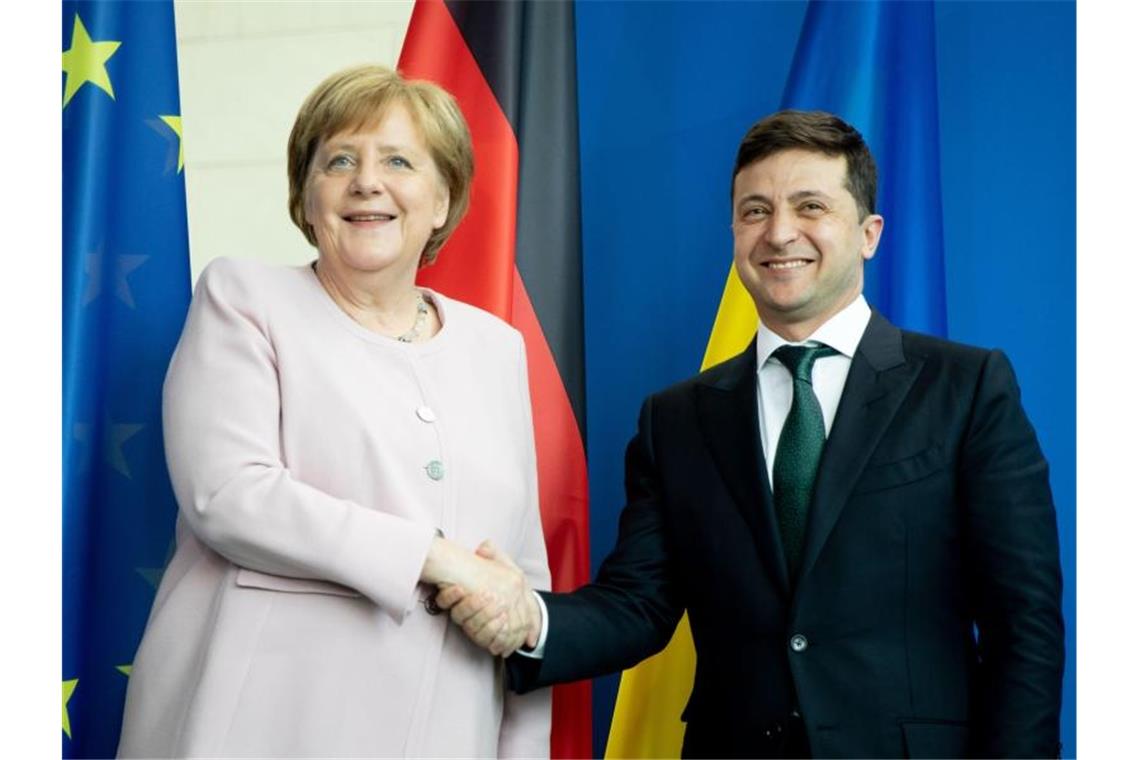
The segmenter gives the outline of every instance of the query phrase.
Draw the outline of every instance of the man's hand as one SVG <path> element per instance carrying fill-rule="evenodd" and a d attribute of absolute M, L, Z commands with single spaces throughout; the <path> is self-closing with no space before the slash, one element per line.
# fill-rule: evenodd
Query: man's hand
<path fill-rule="evenodd" d="M 537 603 L 523 573 L 507 555 L 501 552 L 489 541 L 485 541 L 476 550 L 475 562 L 470 581 L 464 580 L 442 587 L 436 598 L 436 604 L 443 609 L 450 609 L 452 620 L 461 627 L 473 642 L 495 655 L 509 656 L 525 642 L 532 648 L 537 642 L 541 621 Z"/>

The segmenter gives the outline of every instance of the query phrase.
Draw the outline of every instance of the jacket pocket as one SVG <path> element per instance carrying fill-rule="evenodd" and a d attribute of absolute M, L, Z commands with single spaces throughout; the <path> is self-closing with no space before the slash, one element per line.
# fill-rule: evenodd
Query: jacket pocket
<path fill-rule="evenodd" d="M 887 462 L 878 462 L 874 460 L 865 468 L 852 493 L 863 493 L 889 489 L 921 480 L 946 468 L 941 445 L 933 445 L 915 454 L 898 458 Z"/>
<path fill-rule="evenodd" d="M 282 576 L 266 573 L 243 567 L 238 567 L 235 582 L 237 586 L 244 588 L 250 588 L 292 593 L 299 593 L 322 594 L 349 597 L 359 597 L 363 595 L 351 588 L 329 581 Z"/>
<path fill-rule="evenodd" d="M 959 758 L 968 756 L 969 726 L 966 722 L 927 720 L 900 721 L 904 747 L 904 758 Z"/>

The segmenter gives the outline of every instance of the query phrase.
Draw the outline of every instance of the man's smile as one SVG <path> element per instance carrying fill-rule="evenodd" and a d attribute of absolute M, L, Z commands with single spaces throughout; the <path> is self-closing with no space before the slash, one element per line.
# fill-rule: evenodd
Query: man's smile
<path fill-rule="evenodd" d="M 805 267 L 813 263 L 811 260 L 803 259 L 780 259 L 762 262 L 762 266 L 770 270 L 779 271 L 793 270 Z"/>

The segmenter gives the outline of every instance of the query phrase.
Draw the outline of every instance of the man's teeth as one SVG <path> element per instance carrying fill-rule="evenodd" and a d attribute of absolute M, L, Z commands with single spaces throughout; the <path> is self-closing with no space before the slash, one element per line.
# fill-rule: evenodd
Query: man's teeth
<path fill-rule="evenodd" d="M 769 262 L 767 266 L 772 269 L 783 270 L 798 268 L 808 265 L 810 262 L 803 260 L 792 260 L 788 261 L 775 261 Z"/>

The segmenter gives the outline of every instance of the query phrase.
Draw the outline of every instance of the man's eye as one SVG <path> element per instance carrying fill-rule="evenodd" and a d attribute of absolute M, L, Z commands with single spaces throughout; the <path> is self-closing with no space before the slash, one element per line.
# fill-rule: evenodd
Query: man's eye
<path fill-rule="evenodd" d="M 767 215 L 767 210 L 759 207 L 747 208 L 742 213 L 742 219 L 747 220 L 755 220 L 763 218 Z"/>
<path fill-rule="evenodd" d="M 802 210 L 810 212 L 820 212 L 826 210 L 822 203 L 814 202 L 808 202 L 801 206 Z"/>

